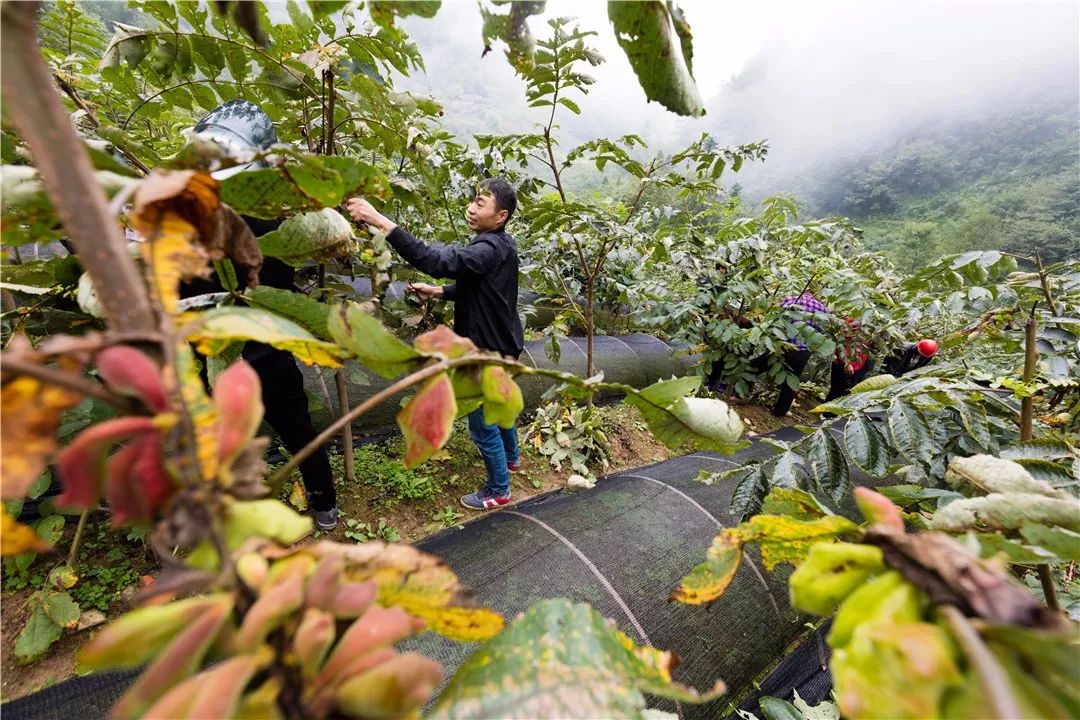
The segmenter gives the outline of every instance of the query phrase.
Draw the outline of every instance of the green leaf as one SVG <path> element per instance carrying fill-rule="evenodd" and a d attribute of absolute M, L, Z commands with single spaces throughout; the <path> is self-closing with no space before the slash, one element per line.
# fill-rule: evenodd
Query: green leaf
<path fill-rule="evenodd" d="M 27 499 L 36 499 L 42 495 L 51 486 L 53 477 L 51 469 L 46 468 L 30 486 L 27 490 L 26 495 Z M 57 437 L 63 437 L 63 425 L 57 433 Z"/>
<path fill-rule="evenodd" d="M 332 339 L 328 329 L 329 306 L 300 293 L 264 285 L 261 285 L 248 291 L 245 295 L 250 304 L 291 320 L 318 338 L 326 340 Z"/>
<path fill-rule="evenodd" d="M 1055 460 L 1072 457 L 1073 451 L 1069 445 L 1063 441 L 1051 439 L 1037 439 L 1026 442 L 1022 442 L 1000 449 L 999 458 L 1013 460 L 1032 459 Z"/>
<path fill-rule="evenodd" d="M 382 173 L 372 166 L 354 158 L 339 156 L 307 156 L 299 163 L 287 163 L 280 167 L 250 170 L 232 175 L 221 181 L 220 196 L 222 201 L 241 214 L 261 218 L 274 219 L 300 212 L 340 205 L 348 196 L 359 195 L 382 197 L 391 193 L 390 183 Z"/>
<path fill-rule="evenodd" d="M 903 508 L 928 500 L 938 500 L 942 498 L 955 499 L 964 497 L 960 494 L 953 491 L 934 488 L 926 488 L 920 485 L 906 484 L 901 484 L 876 488 L 876 491 Z"/>
<path fill-rule="evenodd" d="M 890 406 L 888 416 L 888 431 L 894 447 L 911 462 L 921 464 L 924 468 L 931 463 L 933 454 L 933 433 L 922 413 L 915 407 L 901 400 L 896 400 Z"/>
<path fill-rule="evenodd" d="M 17 637 L 14 649 L 15 656 L 23 663 L 29 662 L 43 655 L 53 643 L 62 636 L 62 628 L 47 615 L 43 607 L 43 596 L 39 592 L 32 601 L 33 607 L 26 625 Z"/>
<path fill-rule="evenodd" d="M 299 325 L 291 321 L 257 308 L 232 306 L 216 308 L 205 312 L 184 314 L 183 319 L 192 324 L 186 336 L 188 341 L 195 343 L 198 352 L 210 356 L 219 354 L 235 341 L 255 340 L 291 353 L 299 360 L 309 365 L 316 364 L 331 367 L 340 367 L 346 354 L 335 344 L 318 339 Z"/>
<path fill-rule="evenodd" d="M 40 519 L 35 526 L 35 533 L 45 542 L 51 545 L 55 545 L 61 538 L 65 527 L 65 519 L 63 515 L 50 515 Z"/>
<path fill-rule="evenodd" d="M 1050 484 L 1035 478 L 1026 467 L 1016 462 L 1002 459 L 989 455 L 976 455 L 969 457 L 954 457 L 950 462 L 944 477 L 945 482 L 951 487 L 968 495 L 983 495 L 991 493 L 1033 493 L 1058 498 L 1067 498 L 1068 494 L 1055 488 Z M 1051 464 L 1042 460 L 1026 461 Z"/>
<path fill-rule="evenodd" d="M 481 387 L 483 394 L 484 420 L 485 424 L 495 424 L 503 428 L 512 428 L 515 421 L 524 408 L 523 398 L 520 388 L 503 367 L 489 365 L 484 367 L 481 372 Z"/>
<path fill-rule="evenodd" d="M 1030 543 L 1046 549 L 1066 561 L 1080 561 L 1080 533 L 1072 531 L 1059 527 L 1052 527 L 1037 523 L 1026 523 L 1020 527 L 1020 534 Z"/>
<path fill-rule="evenodd" d="M 766 720 L 804 720 L 803 714 L 796 709 L 793 705 L 781 699 L 769 696 L 760 697 L 759 704 L 760 709 Z"/>
<path fill-rule="evenodd" d="M 291 217 L 282 223 L 280 227 L 258 238 L 259 243 L 264 255 L 277 258 L 297 267 L 309 260 L 320 262 L 352 253 L 356 248 L 351 224 L 336 210 L 328 208 L 317 211 L 300 213 Z"/>
<path fill-rule="evenodd" d="M 888 453 L 887 448 L 881 436 L 870 420 L 864 415 L 860 413 L 849 420 L 845 427 L 844 434 L 844 441 L 849 457 L 863 472 L 872 477 L 881 477 L 886 473 L 888 462 Z"/>
<path fill-rule="evenodd" d="M 1036 480 L 1057 488 L 1061 488 L 1077 484 L 1077 479 L 1068 468 L 1058 463 L 1044 459 L 1030 458 L 1020 458 L 1015 461 L 1020 465 Z"/>
<path fill-rule="evenodd" d="M 971 402 L 958 393 L 949 393 L 961 417 L 961 422 L 967 432 L 982 449 L 989 449 L 992 441 L 991 434 L 985 410 L 981 405 Z"/>
<path fill-rule="evenodd" d="M 358 305 L 350 302 L 333 307 L 328 319 L 328 332 L 340 346 L 348 351 L 365 366 L 383 377 L 391 379 L 416 367 L 423 356 L 393 335 L 375 318 Z"/>
<path fill-rule="evenodd" d="M 77 626 L 80 615 L 80 608 L 67 592 L 47 592 L 42 599 L 42 610 L 55 623 L 63 628 L 73 629 Z"/>
<path fill-rule="evenodd" d="M 716 399 L 684 397 L 686 393 L 691 392 L 700 385 L 700 377 L 694 376 L 658 382 L 639 391 L 627 386 L 625 402 L 639 409 L 656 438 L 669 447 L 675 448 L 688 441 L 700 448 L 730 453 L 747 444 L 740 441 L 744 428 L 741 419 L 725 402 Z"/>
<path fill-rule="evenodd" d="M 658 102 L 671 111 L 681 115 L 700 116 L 706 112 L 689 67 L 690 54 L 684 55 L 683 48 L 690 48 L 689 34 L 679 37 L 666 4 L 658 1 L 642 2 L 623 2 L 613 1 L 608 3 L 608 17 L 613 24 L 616 37 L 628 59 L 648 100 Z"/>
<path fill-rule="evenodd" d="M 839 445 L 828 428 L 823 427 L 817 430 L 809 441 L 808 459 L 811 473 L 818 488 L 837 503 L 851 490 L 850 474 L 847 462 Z"/>
<path fill-rule="evenodd" d="M 851 388 L 848 394 L 856 394 L 881 390 L 891 386 L 898 382 L 897 378 L 888 374 L 881 374 L 861 381 Z"/>
<path fill-rule="evenodd" d="M 601 717 L 642 718 L 647 706 L 642 693 L 693 703 L 707 702 L 725 690 L 721 682 L 704 695 L 670 680 L 675 656 L 649 647 L 641 647 L 588 605 L 558 599 L 539 602 L 502 633 L 484 644 L 463 664 L 444 691 L 429 717 L 440 720 L 474 718 L 594 718 Z"/>
<path fill-rule="evenodd" d="M 761 508 L 761 513 L 766 514 L 789 516 L 801 520 L 811 520 L 833 514 L 821 505 L 812 495 L 801 489 L 777 487 L 772 489 L 766 497 Z"/>
<path fill-rule="evenodd" d="M 937 510 L 933 516 L 930 525 L 932 529 L 950 532 L 962 532 L 970 529 L 993 530 L 1003 530 L 1018 529 L 1029 523 L 1034 523 L 1059 526 L 1080 533 L 1080 514 L 1076 510 L 1076 499 L 1058 499 L 1030 493 L 994 493 L 983 497 L 957 500 Z"/>
<path fill-rule="evenodd" d="M 413 0 L 409 1 L 393 0 L 371 0 L 368 4 L 370 9 L 370 13 L 373 21 L 386 28 L 393 28 L 395 23 L 395 17 L 406 17 L 412 15 L 416 15 L 423 18 L 431 18 L 435 16 L 441 5 L 441 0 Z"/>
<path fill-rule="evenodd" d="M 77 256 L 70 255 L 62 257 L 54 257 L 47 260 L 36 260 L 26 261 L 20 264 L 6 263 L 0 266 L 0 280 L 6 283 L 44 288 L 50 288 L 58 286 L 72 287 L 78 284 L 81 271 Z"/>
<path fill-rule="evenodd" d="M 738 483 L 733 491 L 730 512 L 734 516 L 738 518 L 757 512 L 766 496 L 768 488 L 768 479 L 764 472 L 763 465 L 759 463 L 747 470 L 747 474 Z"/>
<path fill-rule="evenodd" d="M 973 535 L 979 543 L 980 557 L 988 559 L 1003 556 L 1007 562 L 1027 565 L 1050 562 L 1057 558 L 1051 553 L 1043 548 L 1027 545 L 1019 541 L 1006 538 L 998 533 L 978 533 Z"/>
<path fill-rule="evenodd" d="M 16 246 L 34 242 L 48 242 L 64 236 L 63 229 L 42 184 L 37 170 L 33 167 L 5 165 L 0 168 L 0 240 L 3 244 Z M 136 180 L 130 177 L 107 171 L 96 171 L 95 179 L 104 192 L 111 198 Z"/>
<path fill-rule="evenodd" d="M 773 464 L 770 480 L 770 486 L 784 488 L 796 488 L 799 484 L 799 480 L 802 474 L 800 469 L 801 459 L 799 455 L 789 450 L 779 455 Z"/>

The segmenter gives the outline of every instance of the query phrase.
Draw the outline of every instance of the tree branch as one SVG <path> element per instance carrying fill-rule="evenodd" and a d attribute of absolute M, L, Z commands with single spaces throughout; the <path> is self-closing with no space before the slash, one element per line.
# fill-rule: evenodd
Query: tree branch
<path fill-rule="evenodd" d="M 39 2 L 4 2 L 0 11 L 0 59 L 3 65 L 2 88 L 4 98 L 19 100 L 5 105 L 20 137 L 27 143 L 38 167 L 45 188 L 79 256 L 80 263 L 90 274 L 95 290 L 103 305 L 110 327 L 122 331 L 155 331 L 157 326 L 146 289 L 126 248 L 126 243 L 114 218 L 110 216 L 105 195 L 94 180 L 93 168 L 84 146 L 74 131 L 67 111 L 53 87 L 51 74 L 36 43 L 36 18 Z"/>
<path fill-rule="evenodd" d="M 11 357 L 4 357 L 2 361 L 2 369 L 4 374 L 22 375 L 32 377 L 45 383 L 61 387 L 109 404 L 126 414 L 133 414 L 145 410 L 140 404 L 131 398 L 117 394 L 104 386 L 85 377 L 62 371 L 49 366 Z"/>
<path fill-rule="evenodd" d="M 78 95 L 73 86 L 69 83 L 56 72 L 53 76 L 60 88 L 72 101 L 75 105 L 85 113 L 95 128 L 100 128 L 101 124 L 96 115 L 89 106 L 86 105 Z M 150 169 L 142 161 L 129 150 L 113 141 L 113 144 L 122 155 L 126 158 L 138 169 L 145 175 L 150 173 Z"/>
<path fill-rule="evenodd" d="M 975 672 L 994 718 L 1004 720 L 1022 717 L 1018 704 L 1010 689 L 1010 683 L 1001 666 L 963 614 L 955 606 L 947 605 L 939 608 L 939 612 L 944 616 L 951 630 Z"/>

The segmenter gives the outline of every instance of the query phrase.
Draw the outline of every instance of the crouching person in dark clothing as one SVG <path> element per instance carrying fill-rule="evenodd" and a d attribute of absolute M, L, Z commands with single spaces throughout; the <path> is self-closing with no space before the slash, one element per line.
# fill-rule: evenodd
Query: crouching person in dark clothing
<path fill-rule="evenodd" d="M 923 339 L 915 343 L 909 344 L 903 349 L 888 357 L 883 364 L 884 371 L 896 377 L 920 368 L 930 363 L 940 347 L 938 342 L 931 339 Z"/>
<path fill-rule="evenodd" d="M 861 323 L 856 319 L 848 317 L 844 319 L 848 326 L 845 337 L 840 338 L 841 342 L 832 365 L 831 374 L 830 390 L 826 398 L 826 402 L 836 399 L 848 393 L 853 387 L 866 378 L 873 367 L 874 361 L 870 359 L 867 352 L 869 348 L 863 343 L 857 343 L 855 336 L 861 327 Z"/>
<path fill-rule="evenodd" d="M 504 229 L 517 207 L 516 192 L 504 179 L 489 179 L 480 183 L 467 212 L 467 224 L 476 234 L 466 247 L 424 243 L 374 209 L 365 199 L 349 199 L 348 208 L 352 218 L 387 233 L 387 240 L 410 265 L 433 277 L 455 280 L 454 284 L 437 286 L 420 283 L 411 284 L 407 289 L 423 298 L 438 298 L 455 302 L 454 332 L 471 340 L 479 349 L 497 352 L 506 357 L 517 359 L 524 347 L 523 331 L 517 309 L 519 263 L 515 240 Z M 468 415 L 470 433 L 484 460 L 487 476 L 486 487 L 460 498 L 463 505 L 476 511 L 507 505 L 511 499 L 509 473 L 520 469 L 520 454 L 515 427 L 506 429 L 484 423 L 482 408 Z"/>
<path fill-rule="evenodd" d="M 259 375 L 266 421 L 291 453 L 296 453 L 315 439 L 318 434 L 312 424 L 302 375 L 291 353 L 250 340 L 243 347 L 242 356 Z M 194 127 L 194 133 L 230 149 L 246 151 L 265 150 L 278 141 L 271 119 L 260 107 L 246 100 L 234 99 L 213 110 Z M 332 472 L 326 451 L 321 447 L 299 466 L 316 526 L 323 531 L 333 530 L 339 520 Z M 273 258 L 263 258 L 258 273 L 259 284 L 289 290 L 294 289 L 295 269 L 280 260 Z M 224 288 L 215 274 L 208 279 L 196 279 L 181 285 L 181 297 L 223 292 Z M 277 228 L 281 221 L 242 217 L 256 238 Z M 257 167 L 263 163 L 251 163 L 212 173 L 216 180 Z M 207 377 L 204 363 L 203 378 Z"/>

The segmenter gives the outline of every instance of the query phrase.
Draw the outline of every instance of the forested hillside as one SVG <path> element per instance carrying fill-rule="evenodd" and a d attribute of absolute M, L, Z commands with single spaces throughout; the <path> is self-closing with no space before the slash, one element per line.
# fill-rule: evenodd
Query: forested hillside
<path fill-rule="evenodd" d="M 1080 129 L 1075 5 L 1042 5 L 1036 14 L 1027 6 L 1001 4 L 990 6 L 957 5 L 854 8 L 834 16 L 828 28 L 768 45 L 708 103 L 710 130 L 722 143 L 730 138 L 768 138 L 769 161 L 738 177 L 751 204 L 778 193 L 794 195 L 809 216 L 845 215 L 862 227 L 866 247 L 886 253 L 902 270 L 911 270 L 946 254 L 976 249 L 1038 252 L 1047 260 L 1080 257 L 1077 236 L 1080 201 Z"/>
<path fill-rule="evenodd" d="M 1078 152 L 1077 98 L 1075 92 L 1062 94 L 1026 105 L 1002 109 L 999 114 L 965 118 L 947 124 L 927 123 L 912 129 L 892 145 L 833 166 L 823 171 L 806 197 L 815 213 L 843 213 L 860 221 L 868 248 L 883 251 L 902 267 L 911 270 L 932 257 L 979 248 L 1025 253 L 1038 252 L 1050 261 L 1080 257 L 1080 156 Z"/>

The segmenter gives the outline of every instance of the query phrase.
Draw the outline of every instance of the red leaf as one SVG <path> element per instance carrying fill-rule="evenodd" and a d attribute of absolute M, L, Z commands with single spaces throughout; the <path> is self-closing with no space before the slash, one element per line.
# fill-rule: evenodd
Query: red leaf
<path fill-rule="evenodd" d="M 903 533 L 904 527 L 899 508 L 884 496 L 874 491 L 864 487 L 856 487 L 854 493 L 857 504 L 866 519 L 872 524 L 882 525 L 899 532 Z"/>
<path fill-rule="evenodd" d="M 172 496 L 174 487 L 163 466 L 161 436 L 156 433 L 147 433 L 134 441 L 114 455 L 109 462 L 106 495 L 113 512 L 113 526 L 119 526 L 134 521 L 150 521 L 159 507 Z"/>
<path fill-rule="evenodd" d="M 144 451 L 147 438 L 156 445 L 161 439 L 154 434 L 147 434 L 130 443 L 112 456 L 109 461 L 106 475 L 105 494 L 112 512 L 112 523 L 114 527 L 119 527 L 134 518 L 141 519 L 147 516 L 145 500 L 140 496 L 135 480 L 133 469 Z"/>
<path fill-rule="evenodd" d="M 261 386 L 258 375 L 246 361 L 241 360 L 235 363 L 219 376 L 213 391 L 213 399 L 218 413 L 218 451 L 223 467 L 227 468 L 231 462 L 252 440 L 262 419 L 264 408 L 261 397 Z"/>
<path fill-rule="evenodd" d="M 422 387 L 397 416 L 397 421 L 406 441 L 406 451 L 404 459 L 404 466 L 409 469 L 420 465 L 444 445 L 450 435 L 457 408 L 452 384 L 448 375 L 444 372 L 431 379 Z"/>
<path fill-rule="evenodd" d="M 438 327 L 417 337 L 414 342 L 414 349 L 418 352 L 428 355 L 441 354 L 450 360 L 478 350 L 475 344 L 470 340 L 457 335 L 443 324 Z"/>
<path fill-rule="evenodd" d="M 165 411 L 168 407 L 166 390 L 161 378 L 161 370 L 147 355 L 133 348 L 125 346 L 114 346 L 105 349 L 98 353 L 95 359 L 99 373 L 111 388 L 124 395 L 136 397 L 144 402 L 149 408 L 158 413 Z"/>
<path fill-rule="evenodd" d="M 116 443 L 125 438 L 144 433 L 158 434 L 153 418 L 133 416 L 117 418 L 100 423 L 85 430 L 57 457 L 57 469 L 64 491 L 56 500 L 57 506 L 83 509 L 93 507 L 99 499 L 104 478 L 104 465 L 108 450 Z"/>

